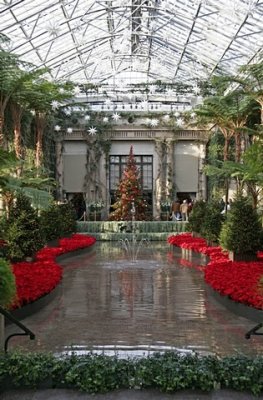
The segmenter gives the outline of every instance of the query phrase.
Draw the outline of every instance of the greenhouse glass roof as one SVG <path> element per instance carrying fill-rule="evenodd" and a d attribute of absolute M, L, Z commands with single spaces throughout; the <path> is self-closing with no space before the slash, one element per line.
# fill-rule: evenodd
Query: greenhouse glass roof
<path fill-rule="evenodd" d="M 208 79 L 212 74 L 235 73 L 240 65 L 258 61 L 261 56 L 263 41 L 263 0 L 45 0 L 0 0 L 1 33 L 10 40 L 1 46 L 19 55 L 23 59 L 39 67 L 49 67 L 54 79 L 72 80 L 78 83 L 90 83 L 124 91 L 132 85 L 144 82 L 147 86 L 157 81 L 172 83 L 185 83 L 193 85 L 200 79 Z M 154 92 L 154 84 L 149 88 Z"/>

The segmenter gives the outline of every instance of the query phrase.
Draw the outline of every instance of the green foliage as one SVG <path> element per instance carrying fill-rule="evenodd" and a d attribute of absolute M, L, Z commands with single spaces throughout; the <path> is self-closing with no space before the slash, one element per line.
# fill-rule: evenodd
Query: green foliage
<path fill-rule="evenodd" d="M 67 204 L 51 204 L 48 209 L 41 212 L 40 221 L 41 226 L 44 237 L 46 242 L 59 238 L 72 233 L 76 231 L 76 215 L 74 210 L 71 204 L 65 203 Z"/>
<path fill-rule="evenodd" d="M 207 203 L 202 200 L 200 200 L 195 202 L 192 210 L 189 216 L 189 222 L 187 228 L 188 231 L 197 233 L 201 234 L 202 225 L 205 218 L 206 214 Z"/>
<path fill-rule="evenodd" d="M 0 390 L 7 389 L 14 387 L 19 388 L 36 388 L 45 382 L 48 387 L 66 387 L 75 388 L 90 393 L 104 393 L 119 389 L 158 389 L 163 392 L 173 393 L 179 390 L 200 390 L 206 392 L 219 388 L 250 392 L 256 395 L 262 394 L 263 388 L 263 357 L 232 356 L 221 359 L 215 356 L 184 355 L 174 352 L 168 352 L 164 354 L 157 353 L 150 357 L 124 360 L 113 357 L 91 354 L 80 356 L 73 355 L 59 358 L 50 354 L 40 353 L 22 353 L 16 352 L 0 357 Z M 10 381 L 10 388 L 5 384 Z"/>
<path fill-rule="evenodd" d="M 217 201 L 213 200 L 208 202 L 206 207 L 204 219 L 203 219 L 201 227 L 201 236 L 205 238 L 208 242 L 209 243 L 217 243 L 224 219 L 224 215 L 220 212 L 222 212 L 222 205 Z"/>
<path fill-rule="evenodd" d="M 232 202 L 231 209 L 227 214 L 227 218 L 222 227 L 219 240 L 222 247 L 227 250 L 232 251 L 238 254 L 254 253 L 261 248 L 261 241 L 262 229 L 258 214 L 251 206 L 246 198 L 241 197 Z"/>
<path fill-rule="evenodd" d="M 39 218 L 36 210 L 33 209 L 28 198 L 21 193 L 19 193 L 11 209 L 9 218 L 6 222 L 5 239 L 7 242 L 7 254 L 9 258 L 15 261 L 21 260 L 26 257 L 30 257 L 34 255 L 36 251 L 43 247 L 44 242 L 42 233 L 40 227 Z"/>
<path fill-rule="evenodd" d="M 6 306 L 10 305 L 14 299 L 16 291 L 15 278 L 13 274 L 10 266 L 8 262 L 0 257 L 0 278 L 1 276 L 0 283 L 0 305 L 5 307 Z"/>

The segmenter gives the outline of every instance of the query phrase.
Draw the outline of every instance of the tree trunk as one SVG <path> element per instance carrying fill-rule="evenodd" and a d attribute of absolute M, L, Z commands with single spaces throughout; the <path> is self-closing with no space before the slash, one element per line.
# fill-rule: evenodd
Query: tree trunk
<path fill-rule="evenodd" d="M 239 132 L 235 132 L 235 161 L 238 163 L 240 163 L 241 155 L 241 136 Z"/>
<path fill-rule="evenodd" d="M 229 136 L 224 134 L 225 141 L 224 142 L 223 157 L 224 161 L 227 161 L 228 159 L 229 146 L 230 138 L 228 137 Z"/>
<path fill-rule="evenodd" d="M 1 313 L 0 315 L 0 353 L 4 351 L 5 335 L 5 318 Z"/>
<path fill-rule="evenodd" d="M 3 148 L 4 148 L 4 112 L 0 111 L 0 147 Z"/>
<path fill-rule="evenodd" d="M 18 104 L 12 103 L 11 106 L 11 111 L 13 119 L 14 125 L 14 147 L 17 158 L 20 159 L 23 157 L 22 143 L 21 136 L 21 125 L 22 111 L 22 107 Z"/>
<path fill-rule="evenodd" d="M 42 164 L 43 156 L 43 142 L 42 144 L 43 139 L 43 135 L 45 123 L 45 114 L 43 113 L 36 113 L 36 153 L 35 164 L 37 168 L 40 168 Z"/>
<path fill-rule="evenodd" d="M 247 189 L 249 194 L 251 195 L 252 199 L 252 206 L 255 210 L 257 208 L 258 202 L 258 196 L 259 194 L 257 189 L 256 184 L 250 183 L 248 181 L 247 185 Z"/>

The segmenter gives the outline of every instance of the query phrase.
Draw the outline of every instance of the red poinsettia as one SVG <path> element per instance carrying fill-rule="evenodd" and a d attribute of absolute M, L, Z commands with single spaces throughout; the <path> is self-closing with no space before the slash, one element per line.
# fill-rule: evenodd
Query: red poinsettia
<path fill-rule="evenodd" d="M 189 233 L 168 237 L 168 243 L 183 248 L 189 249 L 206 254 L 210 257 L 210 261 L 205 268 L 204 273 L 205 281 L 215 290 L 221 294 L 229 297 L 233 300 L 259 309 L 263 309 L 263 287 L 260 282 L 263 275 L 263 252 L 258 252 L 258 262 L 232 262 L 228 257 L 228 253 L 223 251 L 220 246 L 216 247 L 207 246 L 205 239 L 192 237 L 193 236 Z M 190 266 L 188 262 L 187 264 L 188 268 Z"/>
<path fill-rule="evenodd" d="M 95 243 L 96 239 L 90 236 L 76 234 L 69 238 L 61 239 L 58 247 L 45 247 L 37 252 L 34 262 L 21 262 L 12 265 L 16 281 L 17 293 L 17 298 L 12 308 L 17 308 L 32 302 L 52 291 L 59 283 L 62 277 L 62 269 L 55 261 L 56 257 L 61 254 L 91 246 Z"/>

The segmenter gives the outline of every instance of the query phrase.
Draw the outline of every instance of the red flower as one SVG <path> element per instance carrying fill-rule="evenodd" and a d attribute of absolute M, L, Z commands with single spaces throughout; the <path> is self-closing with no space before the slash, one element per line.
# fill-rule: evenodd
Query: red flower
<path fill-rule="evenodd" d="M 263 260 L 263 252 L 258 252 L 258 262 L 232 262 L 228 257 L 228 253 L 223 251 L 220 247 L 213 247 L 207 246 L 206 241 L 201 238 L 195 238 L 189 233 L 168 237 L 168 243 L 183 248 L 185 248 L 204 253 L 210 257 L 210 261 L 205 268 L 205 281 L 215 290 L 221 294 L 229 297 L 233 300 L 259 309 L 263 309 L 263 285 L 260 285 L 260 281 L 263 275 Z M 192 266 L 188 263 L 186 263 L 187 267 Z"/>
<path fill-rule="evenodd" d="M 60 239 L 60 247 L 45 247 L 37 252 L 36 257 L 36 261 L 32 262 L 23 262 L 17 263 L 12 266 L 16 281 L 17 295 L 17 299 L 12 308 L 17 308 L 32 302 L 52 291 L 59 283 L 62 277 L 62 268 L 55 262 L 55 258 L 59 255 L 67 252 L 91 246 L 95 243 L 96 238 L 84 235 L 76 234 L 70 238 Z"/>

